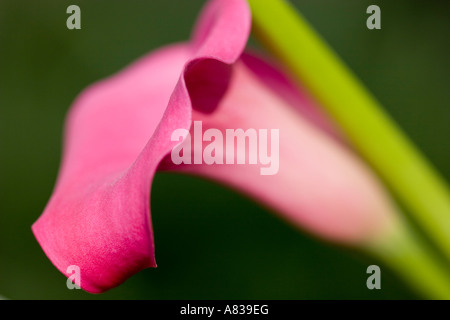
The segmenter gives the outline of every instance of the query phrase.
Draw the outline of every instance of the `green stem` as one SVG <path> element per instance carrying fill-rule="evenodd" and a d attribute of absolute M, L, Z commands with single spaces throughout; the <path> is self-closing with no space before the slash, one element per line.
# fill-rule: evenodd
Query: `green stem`
<path fill-rule="evenodd" d="M 450 275 L 439 259 L 432 256 L 433 251 L 426 246 L 408 225 L 407 221 L 401 221 L 402 223 L 395 226 L 390 235 L 385 235 L 381 240 L 366 247 L 364 249 L 382 261 L 392 269 L 417 291 L 433 299 L 442 299 L 446 300 L 450 299 Z"/>
<path fill-rule="evenodd" d="M 450 262 L 450 201 L 449 190 L 445 183 L 391 119 L 385 114 L 377 101 L 345 66 L 332 50 L 327 46 L 294 8 L 285 1 L 277 0 L 248 0 L 252 10 L 254 27 L 257 36 L 267 47 L 305 87 L 309 90 L 340 126 L 354 147 L 360 154 L 374 169 L 394 194 L 415 218 L 428 235 L 442 251 Z"/>

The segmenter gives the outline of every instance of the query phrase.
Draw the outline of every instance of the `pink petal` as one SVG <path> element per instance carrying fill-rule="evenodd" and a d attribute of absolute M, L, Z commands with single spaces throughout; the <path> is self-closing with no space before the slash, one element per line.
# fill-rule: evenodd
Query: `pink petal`
<path fill-rule="evenodd" d="M 234 64 L 232 77 L 227 91 L 212 113 L 194 105 L 193 121 L 202 121 L 202 133 L 211 128 L 219 129 L 225 138 L 227 129 L 268 129 L 279 129 L 279 171 L 273 175 L 261 175 L 261 168 L 268 165 L 240 164 L 231 165 L 223 164 L 185 164 L 175 165 L 168 155 L 159 168 L 163 170 L 182 171 L 211 178 L 242 191 L 270 208 L 275 210 L 291 223 L 313 234 L 329 240 L 350 244 L 369 241 L 384 234 L 391 225 L 394 216 L 393 205 L 377 180 L 364 164 L 332 136 L 320 129 L 326 127 L 330 133 L 334 130 L 319 113 L 304 115 L 304 111 L 313 110 L 309 100 L 301 96 L 287 98 L 280 92 L 287 93 L 292 89 L 286 78 L 282 78 L 275 69 L 255 56 L 244 54 L 242 59 Z M 194 144 L 195 131 L 193 126 L 190 131 L 192 153 L 202 154 L 209 142 Z M 238 150 L 248 155 L 249 149 L 247 144 L 244 149 Z M 316 121 L 315 126 L 310 120 L 312 115 Z M 224 155 L 221 160 L 226 163 Z"/>
<path fill-rule="evenodd" d="M 199 22 L 201 39 L 197 38 L 194 46 L 183 44 L 162 49 L 143 58 L 115 76 L 89 88 L 76 100 L 68 116 L 63 161 L 54 192 L 42 216 L 35 222 L 32 229 L 43 250 L 58 269 L 67 276 L 71 275 L 66 269 L 73 264 L 81 269 L 81 287 L 90 292 L 99 293 L 118 285 L 135 273 L 145 268 L 155 266 L 153 236 L 150 217 L 149 200 L 152 178 L 160 161 L 177 144 L 169 139 L 176 128 L 189 128 L 191 123 L 191 104 L 185 82 L 199 80 L 190 74 L 202 70 L 208 75 L 217 73 L 225 77 L 216 80 L 210 89 L 223 87 L 205 97 L 199 92 L 190 94 L 205 104 L 216 104 L 229 82 L 230 65 L 240 56 L 245 46 L 250 29 L 250 13 L 245 0 L 215 0 L 208 5 Z M 202 81 L 213 81 L 213 77 L 205 76 Z"/>
<path fill-rule="evenodd" d="M 273 91 L 302 116 L 311 123 L 315 125 L 323 131 L 328 133 L 342 142 L 342 135 L 340 131 L 320 107 L 315 102 L 309 94 L 296 84 L 284 73 L 280 71 L 280 67 L 274 65 L 275 62 L 267 61 L 269 58 L 264 57 L 264 59 L 257 56 L 257 54 L 250 52 L 241 56 L 241 59 L 244 63 L 258 79 L 262 83 Z"/>

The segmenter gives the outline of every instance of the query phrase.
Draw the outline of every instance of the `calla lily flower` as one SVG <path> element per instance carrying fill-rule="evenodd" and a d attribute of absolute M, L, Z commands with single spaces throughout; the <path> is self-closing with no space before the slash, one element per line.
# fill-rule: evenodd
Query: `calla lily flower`
<path fill-rule="evenodd" d="M 200 16 L 189 42 L 170 45 L 150 53 L 117 74 L 88 88 L 76 99 L 67 117 L 63 159 L 55 189 L 42 215 L 32 226 L 32 231 L 48 257 L 61 272 L 68 276 L 67 267 L 73 265 L 79 266 L 81 273 L 81 287 L 88 292 L 99 293 L 117 286 L 134 274 L 148 267 L 156 267 L 150 207 L 151 182 L 158 169 L 185 172 L 209 178 L 237 189 L 274 211 L 291 224 L 323 239 L 344 244 L 368 243 L 386 235 L 395 223 L 394 207 L 389 197 L 366 165 L 356 157 L 331 123 L 309 97 L 272 63 L 245 50 L 251 27 L 251 15 L 246 0 L 213 0 L 208 3 Z M 277 173 L 269 175 L 261 175 L 262 164 L 174 164 L 170 153 L 185 141 L 186 136 L 174 141 L 171 134 L 181 128 L 194 135 L 194 121 L 201 121 L 203 133 L 210 127 L 224 133 L 226 129 L 279 129 L 279 163 Z M 200 146 L 194 144 L 191 150 L 194 154 Z"/>

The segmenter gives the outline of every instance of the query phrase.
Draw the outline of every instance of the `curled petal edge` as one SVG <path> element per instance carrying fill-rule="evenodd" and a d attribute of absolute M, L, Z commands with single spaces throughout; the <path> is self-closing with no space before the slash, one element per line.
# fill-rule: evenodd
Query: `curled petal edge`
<path fill-rule="evenodd" d="M 68 277 L 72 276 L 70 266 L 77 266 L 80 271 L 80 287 L 91 293 L 101 293 L 118 285 L 134 274 L 147 267 L 156 267 L 149 203 L 152 178 L 160 162 L 177 143 L 170 140 L 173 130 L 180 128 L 190 129 L 192 115 L 191 94 L 187 88 L 193 71 L 202 69 L 209 75 L 217 71 L 226 76 L 229 72 L 232 64 L 238 59 L 245 47 L 250 30 L 251 18 L 247 2 L 242 0 L 216 0 L 208 3 L 200 18 L 199 27 L 192 43 L 172 46 L 160 50 L 143 58 L 115 76 L 91 87 L 82 93 L 71 108 L 66 125 L 64 155 L 55 189 L 42 215 L 32 226 L 33 233 L 46 254 L 56 267 Z M 208 100 L 212 102 L 220 100 L 213 95 L 220 93 L 210 93 Z M 226 85 L 228 79 L 219 79 L 215 84 Z M 200 40 L 197 33 L 204 32 Z"/>

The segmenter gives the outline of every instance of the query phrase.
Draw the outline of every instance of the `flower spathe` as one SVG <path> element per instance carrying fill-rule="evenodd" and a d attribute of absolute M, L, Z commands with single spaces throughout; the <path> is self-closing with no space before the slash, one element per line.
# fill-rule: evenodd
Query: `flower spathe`
<path fill-rule="evenodd" d="M 88 292 L 100 293 L 118 285 L 140 270 L 156 266 L 150 210 L 150 193 L 153 176 L 157 170 L 177 170 L 209 177 L 234 187 L 273 209 L 290 222 L 311 233 L 333 241 L 348 243 L 370 241 L 387 230 L 393 215 L 390 201 L 371 174 L 351 152 L 333 136 L 334 130 L 307 98 L 278 70 L 253 54 L 244 52 L 251 26 L 250 10 L 245 0 L 215 0 L 208 3 L 200 17 L 190 42 L 168 46 L 149 54 L 119 73 L 88 88 L 76 100 L 67 117 L 63 159 L 55 189 L 43 213 L 31 228 L 43 250 L 56 267 L 67 276 L 67 266 L 78 265 L 81 271 L 81 287 Z M 213 128 L 221 130 L 237 128 L 280 129 L 279 172 L 270 176 L 260 175 L 260 165 L 175 165 L 170 160 L 170 152 L 179 143 L 170 139 L 173 131 L 180 128 L 191 129 L 192 121 L 202 121 L 204 129 Z"/>

